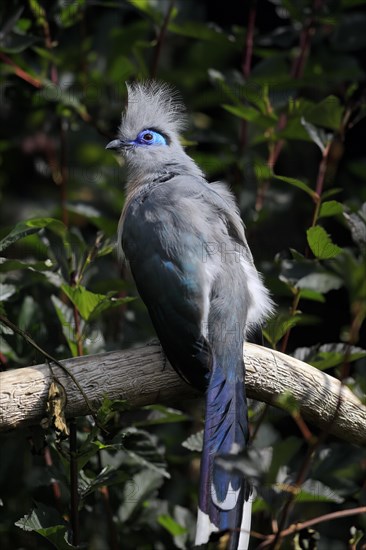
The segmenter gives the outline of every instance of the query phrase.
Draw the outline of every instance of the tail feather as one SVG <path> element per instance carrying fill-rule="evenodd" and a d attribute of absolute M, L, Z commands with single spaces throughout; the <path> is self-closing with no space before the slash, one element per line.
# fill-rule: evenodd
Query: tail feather
<path fill-rule="evenodd" d="M 201 465 L 199 506 L 196 536 L 196 545 L 204 544 L 208 542 L 212 534 L 227 530 L 231 532 L 229 550 L 247 550 L 249 543 L 249 537 L 251 517 L 251 504 L 250 497 L 251 491 L 248 483 L 238 471 L 229 471 L 216 464 L 216 458 L 239 454 L 245 447 L 248 437 L 247 409 L 242 364 L 240 369 L 233 371 L 241 373 L 234 380 L 218 366 L 214 362 L 213 369 L 206 397 L 206 414 L 203 450 Z"/>

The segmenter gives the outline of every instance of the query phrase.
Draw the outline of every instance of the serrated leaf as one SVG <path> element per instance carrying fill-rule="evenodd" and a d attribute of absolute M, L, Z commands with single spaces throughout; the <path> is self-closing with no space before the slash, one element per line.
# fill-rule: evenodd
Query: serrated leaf
<path fill-rule="evenodd" d="M 163 477 L 156 472 L 148 469 L 145 469 L 134 475 L 126 484 L 123 491 L 123 500 L 118 512 L 119 519 L 124 523 L 131 517 L 135 510 L 139 508 L 145 500 L 152 496 L 156 490 L 160 488 L 163 482 Z"/>
<path fill-rule="evenodd" d="M 319 369 L 323 370 L 341 365 L 346 361 L 349 363 L 357 360 L 366 357 L 366 351 L 362 348 L 341 343 L 329 343 L 331 344 L 316 345 L 316 346 L 300 348 L 296 349 L 294 355 L 299 360 L 306 362 Z"/>
<path fill-rule="evenodd" d="M 316 226 L 308 229 L 307 232 L 307 240 L 310 248 L 316 258 L 325 260 L 330 259 L 335 257 L 342 252 L 342 249 L 332 242 L 331 238 L 321 226 Z"/>
<path fill-rule="evenodd" d="M 283 176 L 274 175 L 274 178 L 278 180 L 283 181 L 290 184 L 291 185 L 296 187 L 307 193 L 310 197 L 314 199 L 317 196 L 315 192 L 307 185 L 303 182 L 297 179 Z"/>
<path fill-rule="evenodd" d="M 327 217 L 331 217 L 343 213 L 343 205 L 337 201 L 334 200 L 330 201 L 322 202 L 319 213 L 319 218 Z"/>
<path fill-rule="evenodd" d="M 272 346 L 275 347 L 280 339 L 285 335 L 287 331 L 301 322 L 302 318 L 302 314 L 297 314 L 293 315 L 286 313 L 281 313 L 277 315 L 269 320 L 263 330 L 263 333 L 265 337 Z"/>
<path fill-rule="evenodd" d="M 94 492 L 105 486 L 115 485 L 119 485 L 127 481 L 130 477 L 129 473 L 117 469 L 109 465 L 107 465 L 94 477 L 89 478 L 83 470 L 80 471 L 79 480 L 80 498 L 85 499 Z M 109 448 L 108 447 L 101 447 L 103 448 Z"/>
<path fill-rule="evenodd" d="M 84 320 L 88 321 L 91 316 L 98 306 L 107 301 L 109 298 L 105 295 L 100 294 L 96 294 L 87 290 L 84 286 L 80 285 L 73 287 L 69 285 L 63 284 L 61 288 L 65 293 L 71 301 L 77 308 L 80 314 Z"/>
<path fill-rule="evenodd" d="M 67 534 L 68 528 L 63 519 L 55 510 L 37 502 L 37 507 L 28 515 L 25 516 L 16 522 L 15 525 L 25 531 L 34 531 L 45 538 L 59 550 L 68 550 L 76 548 L 67 542 Z"/>
<path fill-rule="evenodd" d="M 328 486 L 324 484 L 318 480 L 308 479 L 303 484 L 300 491 L 296 495 L 295 502 L 332 502 L 340 504 L 345 500 L 338 495 Z"/>
<path fill-rule="evenodd" d="M 82 318 L 86 321 L 93 319 L 108 309 L 113 308 L 134 300 L 134 297 L 114 298 L 115 291 L 107 295 L 94 293 L 88 290 L 82 285 L 77 285 L 73 287 L 69 285 L 63 284 L 61 287 L 70 300 L 77 308 Z"/>
<path fill-rule="evenodd" d="M 12 244 L 25 237 L 34 233 L 36 233 L 43 229 L 47 227 L 58 234 L 63 236 L 66 232 L 66 228 L 64 224 L 58 220 L 51 218 L 37 218 L 26 221 L 23 221 L 18 223 L 7 236 L 0 241 L 0 251 L 4 250 Z"/>
<path fill-rule="evenodd" d="M 171 477 L 166 468 L 164 450 L 159 444 L 156 436 L 148 432 L 134 427 L 131 427 L 126 429 L 123 433 L 118 434 L 111 443 L 115 449 L 123 449 L 134 463 L 159 473 L 159 475 L 169 478 Z"/>
<path fill-rule="evenodd" d="M 182 442 L 182 446 L 186 448 L 191 451 L 201 452 L 203 447 L 203 430 L 202 430 L 194 434 L 191 434 L 186 440 Z"/>
<path fill-rule="evenodd" d="M 183 527 L 172 518 L 171 516 L 167 515 L 160 515 L 157 519 L 158 523 L 163 527 L 174 537 L 174 536 L 178 536 L 186 533 L 187 529 Z"/>

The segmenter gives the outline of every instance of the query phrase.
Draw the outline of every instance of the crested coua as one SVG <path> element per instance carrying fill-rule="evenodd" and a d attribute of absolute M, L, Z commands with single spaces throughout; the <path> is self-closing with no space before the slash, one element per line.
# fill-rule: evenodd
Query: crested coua
<path fill-rule="evenodd" d="M 179 140 L 179 134 L 185 124 L 184 109 L 172 89 L 164 84 L 150 82 L 128 85 L 128 103 L 122 119 L 117 138 L 106 146 L 124 157 L 127 168 L 126 199 L 118 229 L 118 245 L 129 264 L 139 293 L 147 308 L 162 346 L 172 366 L 184 380 L 206 393 L 206 415 L 200 477 L 199 504 L 195 545 L 203 545 L 223 531 L 230 532 L 229 550 L 243 550 L 248 548 L 251 517 L 251 488 L 239 472 L 223 469 L 217 462 L 217 458 L 241 454 L 248 441 L 247 407 L 244 378 L 243 345 L 246 334 L 262 323 L 271 310 L 272 303 L 253 262 L 241 219 L 233 195 L 222 182 L 208 183 L 202 171 L 186 153 Z"/>

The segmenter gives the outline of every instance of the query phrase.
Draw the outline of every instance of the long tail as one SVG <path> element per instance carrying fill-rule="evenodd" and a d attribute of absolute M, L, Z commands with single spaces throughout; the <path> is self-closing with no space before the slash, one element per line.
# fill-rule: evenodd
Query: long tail
<path fill-rule="evenodd" d="M 206 414 L 203 449 L 201 464 L 199 504 L 195 545 L 201 545 L 207 543 L 212 533 L 229 530 L 231 535 L 228 550 L 247 550 L 249 543 L 249 536 L 251 521 L 251 490 L 248 483 L 238 471 L 227 471 L 215 463 L 216 457 L 224 457 L 228 455 L 236 455 L 244 449 L 248 436 L 247 408 L 243 375 L 243 368 L 236 370 L 240 373 L 236 380 L 232 372 L 230 378 L 219 366 L 214 365 L 206 397 Z"/>

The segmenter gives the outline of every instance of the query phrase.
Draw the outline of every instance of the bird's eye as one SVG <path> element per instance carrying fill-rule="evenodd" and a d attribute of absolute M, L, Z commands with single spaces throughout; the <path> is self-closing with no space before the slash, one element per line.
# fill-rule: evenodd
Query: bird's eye
<path fill-rule="evenodd" d="M 140 132 L 136 138 L 133 143 L 137 145 L 145 146 L 160 145 L 167 145 L 167 140 L 162 134 L 157 131 L 153 129 L 145 129 Z"/>

